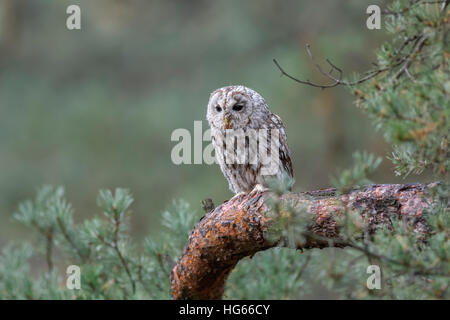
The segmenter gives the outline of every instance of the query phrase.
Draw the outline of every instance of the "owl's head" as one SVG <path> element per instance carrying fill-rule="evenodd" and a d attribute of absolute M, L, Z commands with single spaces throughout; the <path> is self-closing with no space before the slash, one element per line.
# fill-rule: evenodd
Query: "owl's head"
<path fill-rule="evenodd" d="M 213 127 L 219 130 L 232 129 L 240 129 L 246 127 L 258 127 L 258 121 L 264 121 L 262 116 L 268 113 L 268 108 L 266 103 L 262 96 L 252 89 L 240 85 L 238 86 L 229 86 L 218 89 L 211 93 L 208 104 L 207 115 L 207 119 L 211 127 Z"/>

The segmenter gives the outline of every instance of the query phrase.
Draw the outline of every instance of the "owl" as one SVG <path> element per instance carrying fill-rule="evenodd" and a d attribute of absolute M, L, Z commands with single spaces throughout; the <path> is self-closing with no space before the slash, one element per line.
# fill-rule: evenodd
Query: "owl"
<path fill-rule="evenodd" d="M 237 195 L 246 194 L 254 190 L 262 191 L 267 190 L 267 182 L 269 177 L 281 180 L 285 174 L 293 179 L 293 170 L 287 140 L 286 132 L 280 117 L 270 111 L 267 104 L 261 95 L 255 91 L 242 85 L 237 85 L 220 88 L 211 93 L 207 108 L 207 118 L 211 131 L 211 139 L 221 170 L 228 181 L 230 190 Z"/>

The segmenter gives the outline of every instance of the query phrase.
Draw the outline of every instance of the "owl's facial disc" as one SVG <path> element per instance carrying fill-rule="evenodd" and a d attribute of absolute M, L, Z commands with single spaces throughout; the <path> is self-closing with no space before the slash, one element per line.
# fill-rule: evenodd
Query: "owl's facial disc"
<path fill-rule="evenodd" d="M 208 107 L 207 116 L 210 126 L 220 130 L 232 129 L 237 130 L 243 128 L 249 124 L 254 106 L 251 95 L 247 91 L 251 90 L 241 86 L 231 86 L 218 89 L 211 94 Z"/>

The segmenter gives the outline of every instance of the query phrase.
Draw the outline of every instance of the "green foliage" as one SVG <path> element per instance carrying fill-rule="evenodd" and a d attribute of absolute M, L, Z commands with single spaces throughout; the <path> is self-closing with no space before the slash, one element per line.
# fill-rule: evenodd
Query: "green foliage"
<path fill-rule="evenodd" d="M 188 232 L 199 218 L 184 201 L 174 202 L 174 212 L 167 211 L 163 215 L 163 226 L 166 230 L 158 240 L 146 239 L 142 247 L 136 246 L 129 235 L 128 221 L 130 213 L 129 208 L 134 200 L 127 189 L 116 189 L 114 193 L 109 190 L 101 190 L 96 202 L 103 213 L 103 217 L 95 217 L 80 224 L 74 224 L 73 219 L 74 210 L 64 197 L 63 187 L 54 188 L 45 186 L 39 190 L 35 199 L 26 201 L 19 206 L 19 210 L 14 216 L 16 220 L 36 230 L 38 238 L 37 246 L 25 245 L 20 246 L 11 244 L 4 248 L 0 257 L 0 299 L 169 299 L 169 272 L 175 260 L 180 254 L 186 240 Z M 81 290 L 67 288 L 65 270 L 70 265 L 78 265 L 81 269 Z M 42 270 L 43 266 L 35 262 L 37 258 L 46 261 L 46 270 Z M 40 275 L 37 279 L 32 275 L 31 268 L 39 270 Z"/>
<path fill-rule="evenodd" d="M 403 0 L 394 2 L 388 11 L 387 31 L 392 35 L 392 39 L 381 47 L 377 55 L 377 68 L 373 71 L 377 76 L 354 87 L 353 92 L 357 99 L 356 104 L 366 111 L 378 129 L 382 131 L 386 140 L 394 146 L 391 159 L 395 165 L 397 175 L 419 174 L 428 168 L 440 175 L 448 174 L 450 167 L 450 158 L 448 152 L 448 135 L 450 131 L 450 106 L 449 35 L 448 31 L 449 9 L 440 10 L 444 1 L 438 2 Z"/>
<path fill-rule="evenodd" d="M 33 281 L 30 277 L 30 273 L 28 261 L 32 254 L 32 250 L 30 246 L 26 245 L 21 245 L 21 246 L 10 244 L 2 249 L 0 257 L 0 297 L 4 299 L 25 299 L 32 296 Z"/>

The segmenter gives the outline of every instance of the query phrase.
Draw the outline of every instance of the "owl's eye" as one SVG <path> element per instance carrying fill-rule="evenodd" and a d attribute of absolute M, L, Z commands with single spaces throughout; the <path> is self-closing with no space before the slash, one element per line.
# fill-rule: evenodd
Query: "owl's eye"
<path fill-rule="evenodd" d="M 221 112 L 222 110 L 222 109 L 218 104 L 216 107 L 217 112 Z"/>
<path fill-rule="evenodd" d="M 232 109 L 235 111 L 239 111 L 243 109 L 243 104 L 235 104 Z"/>

